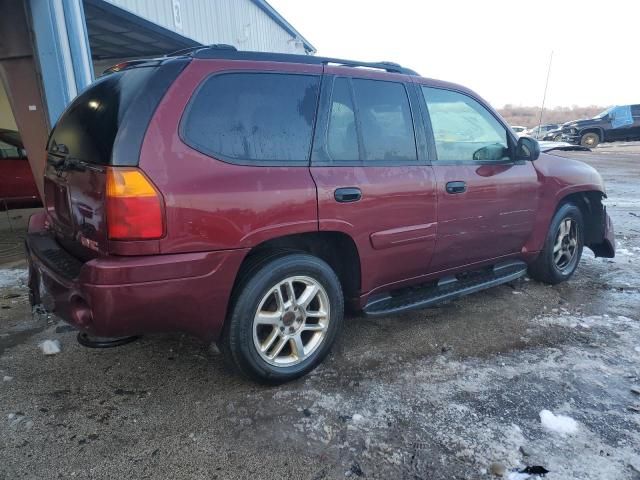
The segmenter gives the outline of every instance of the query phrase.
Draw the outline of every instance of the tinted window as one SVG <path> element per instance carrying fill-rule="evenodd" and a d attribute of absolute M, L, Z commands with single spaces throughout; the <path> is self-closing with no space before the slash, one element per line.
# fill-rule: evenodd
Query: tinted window
<path fill-rule="evenodd" d="M 125 115 L 137 94 L 144 91 L 144 87 L 154 72 L 154 68 L 133 68 L 133 69 L 112 73 L 100 78 L 90 86 L 75 99 L 65 111 L 55 126 L 50 139 L 50 148 L 52 142 L 65 145 L 72 156 L 88 162 L 100 164 L 110 164 L 115 138 L 122 121 Z"/>
<path fill-rule="evenodd" d="M 359 160 L 359 153 L 354 108 L 348 79 L 342 78 L 337 78 L 334 84 L 328 130 L 328 149 L 330 157 L 335 160 L 339 160 L 350 161 Z"/>
<path fill-rule="evenodd" d="M 191 102 L 183 128 L 185 140 L 193 147 L 205 153 L 231 160 L 258 162 L 308 162 L 319 87 L 319 77 L 304 75 L 265 73 L 230 73 L 210 77 L 197 92 Z"/>
<path fill-rule="evenodd" d="M 640 117 L 640 105 L 632 105 L 631 108 L 632 115 L 635 117 Z"/>
<path fill-rule="evenodd" d="M 509 143 L 507 131 L 486 108 L 470 97 L 460 93 L 441 89 L 422 87 L 423 92 L 429 113 L 439 161 L 503 161 L 509 159 Z"/>
<path fill-rule="evenodd" d="M 0 159 L 16 159 L 21 157 L 20 152 L 18 148 L 14 146 L 1 141 L 0 142 Z"/>
<path fill-rule="evenodd" d="M 416 147 L 410 107 L 404 84 L 373 80 L 353 79 L 353 85 L 358 121 L 364 149 L 363 158 L 368 161 L 417 161 Z"/>

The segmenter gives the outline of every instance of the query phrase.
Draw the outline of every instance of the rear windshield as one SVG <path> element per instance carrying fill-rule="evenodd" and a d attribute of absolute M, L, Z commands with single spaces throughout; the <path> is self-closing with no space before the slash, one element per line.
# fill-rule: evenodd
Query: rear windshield
<path fill-rule="evenodd" d="M 142 91 L 154 72 L 154 68 L 146 67 L 142 68 L 134 68 L 119 72 L 111 73 L 98 79 L 77 97 L 64 112 L 54 128 L 49 141 L 49 149 L 55 144 L 64 144 L 70 156 L 91 163 L 106 165 L 111 163 L 114 142 L 123 119 L 137 94 Z"/>

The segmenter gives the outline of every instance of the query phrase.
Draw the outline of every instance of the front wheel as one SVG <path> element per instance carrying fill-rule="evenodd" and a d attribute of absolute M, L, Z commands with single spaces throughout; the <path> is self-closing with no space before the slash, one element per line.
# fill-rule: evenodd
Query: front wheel
<path fill-rule="evenodd" d="M 240 282 L 226 326 L 222 341 L 222 349 L 229 360 L 244 374 L 252 379 L 266 383 L 283 383 L 304 375 L 316 367 L 328 354 L 342 323 L 344 304 L 340 282 L 331 267 L 322 260 L 307 254 L 290 254 L 259 263 L 247 272 Z"/>
<path fill-rule="evenodd" d="M 556 284 L 568 280 L 574 273 L 580 260 L 583 248 L 584 223 L 582 213 L 578 207 L 569 203 L 561 206 L 553 217 L 543 248 L 536 260 L 529 266 L 529 275 L 536 280 L 551 284 Z"/>
<path fill-rule="evenodd" d="M 591 132 L 584 134 L 581 138 L 581 145 L 590 148 L 595 148 L 600 142 L 600 138 L 598 134 L 596 133 Z"/>

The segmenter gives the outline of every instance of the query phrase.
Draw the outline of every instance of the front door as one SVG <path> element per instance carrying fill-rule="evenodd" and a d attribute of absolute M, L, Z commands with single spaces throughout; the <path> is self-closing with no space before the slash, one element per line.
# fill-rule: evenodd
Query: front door
<path fill-rule="evenodd" d="M 531 162 L 515 161 L 514 156 L 516 140 L 506 127 L 481 103 L 467 94 L 451 90 L 422 86 L 421 89 L 426 105 L 437 157 L 432 164 L 436 179 L 438 207 L 437 241 L 431 271 L 448 270 L 520 252 L 533 230 L 536 209 L 538 201 L 538 182 L 536 172 Z"/>
<path fill-rule="evenodd" d="M 414 128 L 414 116 L 419 110 L 415 93 L 402 75 L 363 71 L 354 76 L 353 68 L 327 67 L 323 87 L 323 106 L 316 129 L 311 171 L 318 190 L 319 230 L 344 232 L 354 239 L 361 259 L 361 293 L 426 274 L 435 244 L 436 218 L 435 176 L 425 161 L 425 141 L 424 130 Z"/>

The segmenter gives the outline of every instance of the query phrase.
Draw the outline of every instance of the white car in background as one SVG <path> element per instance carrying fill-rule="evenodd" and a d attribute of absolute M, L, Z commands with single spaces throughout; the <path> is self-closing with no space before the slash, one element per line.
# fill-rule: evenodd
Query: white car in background
<path fill-rule="evenodd" d="M 523 136 L 527 135 L 527 131 L 528 131 L 527 127 L 521 126 L 511 126 L 512 130 L 519 136 Z"/>

